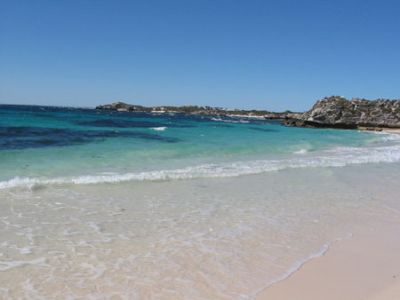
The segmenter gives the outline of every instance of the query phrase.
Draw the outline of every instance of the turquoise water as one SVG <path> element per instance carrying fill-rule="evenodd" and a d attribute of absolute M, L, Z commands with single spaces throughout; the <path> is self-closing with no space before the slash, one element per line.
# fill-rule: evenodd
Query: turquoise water
<path fill-rule="evenodd" d="M 138 113 L 96 111 L 92 109 L 81 109 L 32 106 L 4 106 L 0 107 L 0 185 L 13 180 L 14 184 L 20 184 L 22 180 L 35 181 L 42 180 L 73 180 L 85 176 L 85 182 L 110 181 L 141 179 L 154 179 L 203 177 L 212 176 L 234 176 L 254 172 L 259 173 L 272 170 L 318 163 L 339 164 L 347 163 L 341 154 L 338 162 L 330 151 L 340 150 L 355 155 L 347 160 L 357 160 L 360 156 L 354 151 L 373 146 L 383 141 L 383 136 L 364 132 L 327 129 L 290 128 L 282 126 L 276 121 L 257 120 L 234 118 L 218 118 L 209 116 L 161 115 Z M 329 162 L 315 162 L 315 156 L 327 151 Z M 366 160 L 376 160 L 375 156 Z"/>
<path fill-rule="evenodd" d="M 289 276 L 310 259 L 324 254 L 333 243 L 351 238 L 360 226 L 374 229 L 382 221 L 400 224 L 400 205 L 399 200 L 400 152 L 399 137 L 395 135 L 339 130 L 294 128 L 283 127 L 277 122 L 255 120 L 175 115 L 154 115 L 77 109 L 22 106 L 0 106 L 0 299 L 181 299 L 206 300 L 256 299 L 258 292 Z"/>

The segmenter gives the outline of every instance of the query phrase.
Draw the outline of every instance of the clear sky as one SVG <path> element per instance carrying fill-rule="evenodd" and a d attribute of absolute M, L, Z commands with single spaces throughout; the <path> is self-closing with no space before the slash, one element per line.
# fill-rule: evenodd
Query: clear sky
<path fill-rule="evenodd" d="M 243 108 L 263 108 L 273 110 L 306 110 L 319 98 L 333 94 L 349 97 L 384 98 L 400 98 L 400 1 L 396 0 L 274 0 L 196 0 L 123 1 L 79 0 L 36 1 L 0 0 L 0 103 L 12 103 L 91 106 L 118 100 L 145 105 L 172 104 L 193 104 Z"/>

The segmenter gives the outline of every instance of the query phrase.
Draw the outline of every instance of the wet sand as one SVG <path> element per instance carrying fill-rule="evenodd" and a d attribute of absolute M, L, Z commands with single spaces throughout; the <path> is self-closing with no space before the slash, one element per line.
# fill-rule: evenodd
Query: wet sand
<path fill-rule="evenodd" d="M 314 259 L 305 264 L 295 273 L 285 280 L 279 282 L 260 292 L 257 296 L 256 300 L 266 300 L 270 299 L 279 300 L 321 300 L 400 300 L 400 241 L 398 237 L 400 232 L 400 222 L 394 218 L 393 219 L 369 224 L 365 228 L 359 227 L 350 239 L 334 243 L 324 255 Z"/>
<path fill-rule="evenodd" d="M 400 134 L 400 128 L 386 128 L 388 129 L 384 129 L 383 132 L 389 133 L 392 134 Z"/>
<path fill-rule="evenodd" d="M 0 193 L 0 232 L 3 240 L 0 244 L 0 299 L 105 299 L 221 299 L 289 299 L 293 300 L 332 299 L 367 299 L 390 293 L 400 268 L 399 246 L 400 218 L 399 187 L 400 163 L 384 163 L 332 168 L 291 169 L 250 176 L 152 182 L 129 182 L 116 184 L 68 185 L 37 187 L 33 189 L 3 189 Z"/>

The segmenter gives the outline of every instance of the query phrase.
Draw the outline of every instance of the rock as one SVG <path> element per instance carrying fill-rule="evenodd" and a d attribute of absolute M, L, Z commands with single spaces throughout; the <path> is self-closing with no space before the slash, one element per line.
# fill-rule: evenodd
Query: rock
<path fill-rule="evenodd" d="M 284 124 L 288 126 L 315 127 L 325 127 L 351 129 L 363 129 L 367 128 L 370 130 L 373 128 L 400 128 L 400 100 L 393 100 L 379 99 L 374 101 L 362 99 L 356 99 L 348 100 L 343 97 L 335 96 L 323 98 L 315 103 L 312 109 L 298 116 L 295 120 L 285 121 Z"/>

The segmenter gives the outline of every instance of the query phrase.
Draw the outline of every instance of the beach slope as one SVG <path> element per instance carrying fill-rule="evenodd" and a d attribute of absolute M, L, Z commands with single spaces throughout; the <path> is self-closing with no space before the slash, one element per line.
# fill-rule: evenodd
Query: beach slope
<path fill-rule="evenodd" d="M 349 239 L 335 242 L 324 256 L 314 259 L 305 264 L 295 273 L 287 279 L 277 283 L 259 293 L 256 299 L 261 300 L 273 299 L 278 300 L 322 300 L 400 300 L 400 241 L 398 237 L 400 226 L 394 222 L 383 222 L 374 224 L 367 229 L 360 229 Z"/>

